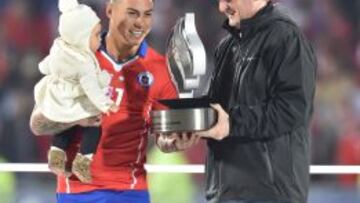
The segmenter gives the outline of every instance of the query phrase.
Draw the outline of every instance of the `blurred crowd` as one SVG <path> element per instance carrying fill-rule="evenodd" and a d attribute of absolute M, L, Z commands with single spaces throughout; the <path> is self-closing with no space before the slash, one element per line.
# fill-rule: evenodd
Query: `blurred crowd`
<path fill-rule="evenodd" d="M 284 0 L 282 2 L 289 8 L 289 13 L 300 26 L 309 39 L 313 42 L 318 60 L 317 88 L 314 115 L 312 126 L 312 164 L 331 164 L 360 165 L 360 2 L 355 0 Z M 46 162 L 46 153 L 49 141 L 48 137 L 34 137 L 28 126 L 30 114 L 34 105 L 33 96 L 33 86 L 41 77 L 37 65 L 42 58 L 47 55 L 53 39 L 58 35 L 57 30 L 58 16 L 57 1 L 41 0 L 0 0 L 0 156 L 9 162 Z M 224 19 L 217 11 L 215 6 L 207 0 L 157 0 L 155 6 L 153 30 L 148 38 L 149 43 L 161 53 L 165 54 L 166 40 L 168 34 L 178 18 L 183 16 L 185 12 L 195 12 L 197 28 L 207 50 L 210 75 L 212 68 L 212 55 L 218 41 L 225 34 L 220 25 Z M 314 181 L 331 181 L 342 186 L 354 186 L 358 180 L 356 175 L 346 175 L 335 178 L 331 176 L 320 176 L 314 177 Z M 199 147 L 186 152 L 185 157 L 186 163 L 193 163 L 200 164 L 204 162 L 204 143 Z M 104 27 L 106 27 L 105 4 L 106 0 L 83 0 L 88 4 L 92 6 L 104 20 Z M 202 88 L 199 94 L 204 94 L 207 88 Z M 208 79 L 204 78 L 204 87 Z M 200 182 L 200 177 L 193 180 Z"/>

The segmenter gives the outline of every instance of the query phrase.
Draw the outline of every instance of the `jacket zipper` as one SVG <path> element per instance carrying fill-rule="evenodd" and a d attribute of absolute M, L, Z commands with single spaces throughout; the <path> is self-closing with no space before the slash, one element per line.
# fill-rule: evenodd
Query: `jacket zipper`
<path fill-rule="evenodd" d="M 232 86 L 232 92 L 236 93 L 234 94 L 232 94 L 230 106 L 231 108 L 234 104 L 233 105 L 233 100 L 237 100 L 235 99 L 239 97 L 239 95 L 238 95 L 241 84 L 235 86 L 234 84 L 237 84 L 237 82 L 239 79 L 242 67 L 242 60 L 241 62 L 242 57 L 242 48 L 241 44 L 242 37 L 242 33 L 240 32 L 238 36 L 240 37 L 236 38 L 238 42 L 239 43 L 235 45 L 240 47 L 238 49 L 237 51 L 239 52 L 237 56 L 236 57 L 236 61 L 234 61 L 235 68 L 234 69 L 234 74 L 235 74 L 233 79 Z M 239 60 L 240 62 L 238 65 Z M 239 66 L 239 67 L 236 66 L 240 65 Z"/>
<path fill-rule="evenodd" d="M 241 89 L 244 78 L 248 68 L 249 68 L 249 66 L 243 67 L 244 65 L 249 51 L 247 49 L 245 53 L 243 53 L 242 47 L 242 43 L 243 33 L 241 32 L 240 31 L 238 40 L 239 46 L 239 51 L 240 53 L 238 57 L 240 58 L 240 63 L 235 65 L 239 65 L 239 67 L 240 68 L 236 69 L 235 75 L 235 79 L 233 82 L 233 84 L 239 84 L 237 85 L 236 86 L 236 99 L 239 98 L 239 89 Z"/>

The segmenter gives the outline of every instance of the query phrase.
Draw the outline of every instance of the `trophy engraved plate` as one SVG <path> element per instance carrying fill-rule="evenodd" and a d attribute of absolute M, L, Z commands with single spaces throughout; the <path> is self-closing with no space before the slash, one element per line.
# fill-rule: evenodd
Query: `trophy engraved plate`
<path fill-rule="evenodd" d="M 153 117 L 153 132 L 171 132 L 198 131 L 206 129 L 214 123 L 215 117 L 214 110 L 210 108 L 196 108 L 190 109 L 180 109 L 168 110 L 158 111 Z"/>
<path fill-rule="evenodd" d="M 211 128 L 216 121 L 217 117 L 215 110 L 210 107 L 210 101 L 205 98 L 193 98 L 195 89 L 199 88 L 201 76 L 206 73 L 206 54 L 203 44 L 198 35 L 195 24 L 195 17 L 193 13 L 187 13 L 186 15 L 178 20 L 168 38 L 166 55 L 167 63 L 172 79 L 179 92 L 179 99 L 167 100 L 159 100 L 158 102 L 168 107 L 166 110 L 157 110 L 151 112 L 152 130 L 155 133 L 186 132 L 191 132 L 205 130 Z"/>

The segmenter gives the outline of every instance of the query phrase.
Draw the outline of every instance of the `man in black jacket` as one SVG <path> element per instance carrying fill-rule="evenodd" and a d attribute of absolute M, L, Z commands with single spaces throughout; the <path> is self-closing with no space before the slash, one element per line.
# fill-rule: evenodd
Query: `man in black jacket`
<path fill-rule="evenodd" d="M 230 33 L 221 42 L 215 54 L 215 69 L 210 87 L 209 96 L 214 103 L 213 107 L 218 111 L 218 120 L 214 127 L 209 130 L 195 134 L 191 139 L 184 135 L 170 138 L 165 136 L 159 136 L 158 146 L 165 152 L 184 150 L 196 144 L 198 136 L 208 139 L 208 152 L 206 164 L 206 198 L 209 203 L 305 203 L 307 199 L 309 179 L 309 125 L 313 108 L 313 102 L 315 87 L 316 57 L 310 45 L 294 22 L 285 15 L 270 0 L 218 0 L 219 10 L 228 17 L 223 27 Z"/>
<path fill-rule="evenodd" d="M 215 54 L 215 69 L 210 87 L 209 96 L 216 105 L 212 105 L 218 112 L 218 123 L 209 130 L 197 134 L 208 139 L 208 152 L 206 164 L 206 199 L 211 203 L 305 203 L 307 199 L 309 179 L 309 125 L 313 108 L 313 102 L 315 87 L 315 79 L 316 61 L 314 53 L 310 45 L 293 21 L 285 15 L 270 0 L 218 0 L 219 11 L 223 13 L 228 17 L 223 27 L 230 33 L 221 42 Z"/>

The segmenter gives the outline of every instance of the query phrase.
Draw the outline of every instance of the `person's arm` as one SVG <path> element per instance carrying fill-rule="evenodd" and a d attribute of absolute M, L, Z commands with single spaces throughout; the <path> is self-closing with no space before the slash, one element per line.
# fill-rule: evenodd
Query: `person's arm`
<path fill-rule="evenodd" d="M 101 122 L 101 117 L 99 116 L 88 118 L 83 119 L 76 122 L 70 123 L 61 123 L 52 121 L 46 118 L 39 110 L 35 105 L 34 108 L 30 118 L 30 128 L 34 135 L 38 136 L 45 135 L 54 135 L 59 133 L 76 125 L 79 125 L 84 127 L 95 126 L 99 126 Z"/>
<path fill-rule="evenodd" d="M 34 135 L 40 136 L 43 135 L 54 135 L 59 133 L 75 125 L 75 123 L 59 123 L 52 121 L 48 119 L 40 112 L 36 106 L 34 106 L 34 109 L 31 115 L 30 120 L 30 128 Z"/>

